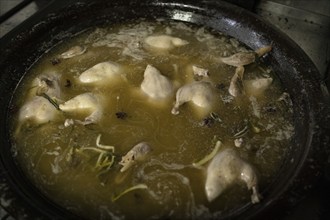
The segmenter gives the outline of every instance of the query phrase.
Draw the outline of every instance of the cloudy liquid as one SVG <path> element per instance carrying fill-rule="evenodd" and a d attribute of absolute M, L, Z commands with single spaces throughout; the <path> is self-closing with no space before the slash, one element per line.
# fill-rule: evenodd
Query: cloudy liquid
<path fill-rule="evenodd" d="M 211 203 L 207 201 L 205 193 L 206 165 L 198 169 L 191 164 L 202 159 L 213 150 L 217 139 L 223 143 L 220 149 L 235 148 L 243 159 L 255 167 L 259 175 L 259 187 L 261 192 L 271 182 L 278 171 L 289 145 L 293 130 L 291 110 L 287 107 L 280 108 L 277 101 L 283 91 L 273 72 L 266 65 L 253 63 L 245 67 L 245 78 L 251 78 L 264 74 L 270 75 L 275 80 L 260 98 L 252 99 L 245 95 L 235 98 L 231 97 L 228 92 L 230 80 L 236 68 L 217 62 L 216 58 L 248 50 L 236 41 L 224 35 L 180 23 L 142 22 L 112 27 L 103 27 L 88 31 L 57 46 L 47 53 L 32 67 L 16 92 L 15 103 L 19 109 L 33 94 L 29 93 L 33 79 L 41 75 L 52 73 L 60 75 L 61 93 L 61 100 L 66 101 L 81 93 L 90 92 L 105 97 L 102 116 L 98 123 L 86 126 L 77 124 L 67 127 L 62 126 L 67 118 L 82 119 L 87 116 L 83 114 L 66 114 L 60 111 L 56 119 L 45 124 L 37 125 L 28 121 L 22 123 L 16 120 L 17 115 L 13 115 L 13 140 L 17 153 L 17 160 L 27 175 L 36 186 L 53 201 L 81 216 L 92 219 L 157 219 L 161 218 L 192 219 L 215 217 L 248 203 L 251 195 L 243 182 L 238 181 Z M 177 88 L 195 80 L 190 65 L 196 65 L 209 70 L 209 79 L 214 85 L 214 90 L 217 101 L 213 111 L 221 120 L 205 126 L 206 116 L 198 115 L 191 103 L 180 106 L 180 115 L 172 115 L 171 110 L 175 101 L 175 94 L 167 100 L 159 102 L 150 100 L 140 89 L 144 71 L 148 64 L 152 65 L 175 84 Z M 81 72 L 103 61 L 112 61 L 124 66 L 123 76 L 120 80 L 103 85 L 82 85 L 77 80 Z M 166 34 L 184 39 L 189 42 L 188 46 L 179 47 L 167 52 L 157 52 L 144 47 L 143 40 L 146 36 Z M 99 155 L 91 150 L 75 154 L 75 149 L 96 146 L 96 138 L 101 134 L 100 144 L 115 146 L 115 163 L 108 171 L 102 172 L 94 167 Z M 133 146 L 142 141 L 149 143 L 152 150 L 144 160 L 137 163 L 125 172 L 120 172 L 119 161 Z M 50 61 L 76 44 L 87 46 L 87 53 L 62 61 L 55 65 Z M 235 147 L 234 136 L 247 126 L 248 130 L 243 137 L 243 146 Z M 113 201 L 114 197 L 129 188 L 138 184 L 145 184 L 148 188 L 134 190 Z M 274 105 L 278 107 L 275 112 L 268 109 Z M 117 113 L 125 113 L 126 117 L 120 118 Z M 260 130 L 256 133 L 252 127 L 256 127 Z M 257 107 L 259 115 L 254 114 Z"/>

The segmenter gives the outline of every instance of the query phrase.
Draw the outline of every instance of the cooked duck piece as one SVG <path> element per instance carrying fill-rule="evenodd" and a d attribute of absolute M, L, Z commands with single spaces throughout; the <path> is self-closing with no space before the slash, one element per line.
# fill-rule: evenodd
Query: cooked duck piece
<path fill-rule="evenodd" d="M 80 82 L 85 83 L 102 83 L 109 82 L 107 81 L 115 78 L 113 77 L 117 77 L 120 76 L 121 68 L 119 64 L 109 61 L 105 62 L 104 62 L 97 64 L 83 72 L 79 77 Z"/>
<path fill-rule="evenodd" d="M 122 157 L 122 160 L 118 163 L 123 166 L 120 171 L 123 172 L 125 171 L 138 161 L 142 161 L 145 157 L 151 150 L 150 146 L 146 143 L 145 142 L 141 142 L 133 147 L 126 155 Z"/>
<path fill-rule="evenodd" d="M 208 70 L 194 65 L 192 66 L 193 72 L 195 76 L 208 77 Z"/>
<path fill-rule="evenodd" d="M 59 82 L 59 76 L 55 74 L 46 74 L 48 75 L 43 75 L 36 77 L 32 83 L 32 88 L 29 96 L 29 100 L 21 108 L 19 114 L 19 120 L 24 121 L 28 119 L 32 120 L 34 123 L 41 124 L 51 121 L 55 118 L 58 112 L 58 106 L 56 100 L 60 97 L 61 93 Z"/>
<path fill-rule="evenodd" d="M 185 69 L 183 71 L 185 71 L 184 73 L 181 69 L 180 71 L 181 73 L 178 72 L 178 68 L 177 66 L 175 70 L 177 76 L 179 74 L 184 74 L 185 76 L 185 81 L 186 83 L 190 83 L 194 81 L 210 81 L 209 76 L 209 70 L 204 68 L 203 67 L 192 64 L 188 65 L 187 65 Z"/>
<path fill-rule="evenodd" d="M 238 68 L 237 66 L 235 73 L 232 78 L 230 82 L 230 85 L 228 90 L 230 94 L 231 95 L 235 97 L 236 97 L 244 92 L 243 89 L 243 83 L 242 81 L 244 72 L 244 68 L 243 66 L 239 66 Z"/>
<path fill-rule="evenodd" d="M 245 52 L 239 52 L 228 57 L 220 57 L 220 62 L 222 62 L 228 65 L 237 67 L 241 67 L 252 63 L 255 62 L 256 58 L 262 56 L 271 50 L 273 48 L 270 46 L 265 46 L 267 47 L 263 47 L 255 51 Z"/>
<path fill-rule="evenodd" d="M 84 111 L 91 112 L 91 114 L 85 118 L 86 119 L 82 122 L 78 121 L 80 120 L 74 120 L 77 122 L 85 125 L 88 124 L 94 123 L 100 120 L 102 110 L 101 106 L 99 102 L 99 98 L 92 93 L 83 93 L 69 100 L 64 103 L 59 105 L 59 107 L 62 111 L 67 112 L 71 112 Z M 73 124 L 71 123 L 67 123 L 67 125 Z"/>
<path fill-rule="evenodd" d="M 162 75 L 159 70 L 154 67 L 150 65 L 148 65 L 145 70 L 144 75 L 144 79 L 141 84 L 141 87 L 142 91 L 152 98 L 155 99 L 163 99 L 168 97 L 172 94 L 173 90 L 173 86 L 169 79 Z"/>
<path fill-rule="evenodd" d="M 54 99 L 55 98 L 59 98 L 61 94 L 61 92 L 59 80 L 59 76 L 56 74 L 47 74 L 43 75 L 42 75 L 35 78 L 32 84 L 32 88 L 33 87 L 37 90 L 31 90 L 36 92 L 32 95 L 40 95 L 45 94 L 50 97 Z"/>
<path fill-rule="evenodd" d="M 88 47 L 82 46 L 74 46 L 72 47 L 68 50 L 64 52 L 60 55 L 59 54 L 59 58 L 66 59 L 71 58 L 76 56 L 81 55 L 86 52 L 87 48 Z"/>
<path fill-rule="evenodd" d="M 200 81 L 196 82 L 195 82 L 185 85 L 178 90 L 176 94 L 176 102 L 171 112 L 175 115 L 179 114 L 179 107 L 183 104 L 187 102 L 192 101 L 196 106 L 208 109 L 212 106 L 214 98 L 213 96 L 212 85 L 210 82 Z"/>
<path fill-rule="evenodd" d="M 240 52 L 238 53 L 231 55 L 233 56 L 226 57 L 222 57 L 221 56 L 220 61 L 228 65 L 237 67 L 246 65 L 250 64 L 254 62 L 256 57 L 256 53 L 254 52 Z"/>
<path fill-rule="evenodd" d="M 34 123 L 39 124 L 47 123 L 48 122 L 54 120 L 58 112 L 54 105 L 51 104 L 46 98 L 39 96 L 34 96 L 33 98 L 22 106 L 19 113 L 19 119 L 20 121 L 24 121 L 29 119 L 33 121 Z"/>
<path fill-rule="evenodd" d="M 245 79 L 243 83 L 245 91 L 248 95 L 257 97 L 258 96 L 262 94 L 271 84 L 273 80 L 272 78 L 257 78 L 259 79 L 246 80 Z"/>
<path fill-rule="evenodd" d="M 145 39 L 145 42 L 147 45 L 158 49 L 165 50 L 173 49 L 175 47 L 179 47 L 188 44 L 188 42 L 179 38 L 170 36 L 168 35 L 159 35 L 157 36 L 150 36 Z"/>
<path fill-rule="evenodd" d="M 256 57 L 260 57 L 271 50 L 272 48 L 271 46 L 267 46 L 261 48 L 254 52 L 240 52 L 233 55 L 229 57 L 224 57 L 220 58 L 220 61 L 228 65 L 234 66 L 237 67 L 235 71 L 235 73 L 231 80 L 229 90 L 228 90 L 231 95 L 235 97 L 236 97 L 243 92 L 243 85 L 242 83 L 244 71 L 244 65 L 247 65 L 251 63 L 255 62 Z"/>
<path fill-rule="evenodd" d="M 228 65 L 237 67 L 247 65 L 252 63 L 255 62 L 256 58 L 259 57 L 260 57 L 269 52 L 272 48 L 271 46 L 267 46 L 259 49 L 254 52 L 255 51 L 247 52 L 239 52 L 228 57 L 220 57 L 220 61 Z"/>
<path fill-rule="evenodd" d="M 90 109 L 94 109 L 98 107 L 98 100 L 94 94 L 90 93 L 83 93 L 67 101 L 59 106 L 61 110 L 66 111 L 72 111 Z"/>
<path fill-rule="evenodd" d="M 255 52 L 259 58 L 260 57 L 261 57 L 272 50 L 272 46 L 271 45 L 267 45 L 269 46 L 262 47 L 256 50 Z"/>
<path fill-rule="evenodd" d="M 225 191 L 229 187 L 236 181 L 244 181 L 246 184 L 248 189 L 253 191 L 251 198 L 252 203 L 258 203 L 261 197 L 258 192 L 257 187 L 258 181 L 257 177 L 256 172 L 252 166 L 243 160 L 238 156 L 236 150 L 228 148 L 218 153 L 212 160 L 207 169 L 207 177 L 205 187 L 206 195 L 209 202 L 213 201 Z"/>

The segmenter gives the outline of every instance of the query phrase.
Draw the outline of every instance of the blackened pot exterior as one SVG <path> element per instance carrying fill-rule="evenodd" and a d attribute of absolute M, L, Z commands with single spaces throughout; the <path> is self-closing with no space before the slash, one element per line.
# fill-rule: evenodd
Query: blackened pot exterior
<path fill-rule="evenodd" d="M 330 137 L 324 137 L 329 126 L 329 115 L 325 98 L 328 97 L 326 89 L 322 89 L 319 74 L 315 66 L 301 49 L 285 35 L 267 23 L 245 10 L 220 1 L 207 0 L 203 1 L 155 0 L 139 0 L 103 1 L 99 0 L 91 1 L 84 0 L 78 1 L 72 0 L 68 1 L 60 0 L 33 17 L 6 36 L 0 42 L 1 55 L 0 60 L 0 104 L 0 115 L 1 119 L 0 136 L 0 168 L 4 170 L 9 183 L 13 190 L 22 201 L 22 205 L 28 208 L 31 216 L 41 216 L 48 218 L 68 219 L 79 218 L 66 211 L 43 196 L 28 180 L 17 165 L 12 155 L 12 145 L 10 140 L 8 116 L 16 108 L 11 103 L 11 99 L 17 85 L 30 67 L 42 54 L 61 42 L 88 28 L 130 21 L 142 18 L 149 20 L 161 19 L 182 21 L 203 26 L 224 33 L 237 39 L 252 49 L 271 44 L 273 48 L 271 53 L 265 57 L 264 62 L 271 66 L 293 100 L 295 133 L 290 152 L 282 166 L 281 171 L 275 181 L 266 189 L 262 192 L 264 197 L 261 203 L 256 205 L 248 204 L 223 216 L 223 218 L 249 218 L 263 215 L 262 211 L 266 210 L 278 201 L 285 201 L 285 194 L 301 191 L 304 184 L 311 179 L 315 180 L 321 175 L 326 157 L 326 148 Z"/>

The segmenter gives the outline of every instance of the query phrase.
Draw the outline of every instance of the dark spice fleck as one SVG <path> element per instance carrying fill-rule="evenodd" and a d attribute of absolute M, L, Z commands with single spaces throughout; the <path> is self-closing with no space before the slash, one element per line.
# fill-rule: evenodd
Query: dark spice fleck
<path fill-rule="evenodd" d="M 271 113 L 273 113 L 277 111 L 277 110 L 276 106 L 270 105 L 264 107 L 264 111 Z"/>
<path fill-rule="evenodd" d="M 217 89 L 224 91 L 226 86 L 222 83 L 218 83 L 220 84 L 216 84 L 215 88 L 216 86 L 216 90 Z"/>
<path fill-rule="evenodd" d="M 66 79 L 66 82 L 64 86 L 67 87 L 71 87 L 72 84 L 70 80 L 68 79 Z"/>
<path fill-rule="evenodd" d="M 62 61 L 58 58 L 55 58 L 51 59 L 51 61 L 52 65 L 56 65 L 60 63 Z"/>
<path fill-rule="evenodd" d="M 50 80 L 45 78 L 44 80 L 47 86 L 52 88 L 53 86 L 54 88 L 53 81 Z"/>
<path fill-rule="evenodd" d="M 201 123 L 201 126 L 210 127 L 214 124 L 214 119 L 211 117 L 207 117 L 203 119 Z"/>
<path fill-rule="evenodd" d="M 126 119 L 128 115 L 126 114 L 128 113 L 122 112 L 118 112 L 116 113 L 115 113 L 117 118 L 120 119 Z"/>

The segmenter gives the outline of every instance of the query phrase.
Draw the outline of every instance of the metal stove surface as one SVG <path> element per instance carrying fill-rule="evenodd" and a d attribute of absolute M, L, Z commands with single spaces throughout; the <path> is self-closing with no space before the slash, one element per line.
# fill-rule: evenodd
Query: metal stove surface
<path fill-rule="evenodd" d="M 255 12 L 260 16 L 280 29 L 298 44 L 312 60 L 318 69 L 324 81 L 327 82 L 328 88 L 330 88 L 329 72 L 330 70 L 330 0 L 312 0 L 314 1 L 306 0 L 262 0 L 256 5 Z"/>
<path fill-rule="evenodd" d="M 329 90 L 330 86 L 330 0 L 258 0 L 227 0 L 227 1 L 245 8 L 257 14 L 267 21 L 273 24 L 292 39 L 302 48 L 315 64 L 319 71 L 323 79 Z M 288 207 L 281 207 L 283 212 L 287 213 L 281 214 L 274 212 L 269 213 L 274 216 L 267 216 L 267 219 L 297 219 L 320 220 L 330 216 L 330 212 L 325 208 L 330 206 L 327 199 L 330 194 L 328 184 L 330 184 L 330 167 L 326 171 L 325 179 L 317 185 L 316 189 L 312 190 L 294 209 L 288 210 L 284 210 Z M 20 24 L 39 10 L 41 10 L 49 4 L 57 3 L 53 0 L 52 1 L 42 0 L 0 0 L 0 38 Z M 0 220 L 13 220 L 10 214 L 14 212 L 18 219 L 25 219 L 29 214 L 28 210 L 20 206 L 19 202 L 8 186 L 3 176 L 4 171 L 0 170 Z M 17 10 L 14 8 L 19 4 L 24 5 L 23 9 Z"/>

